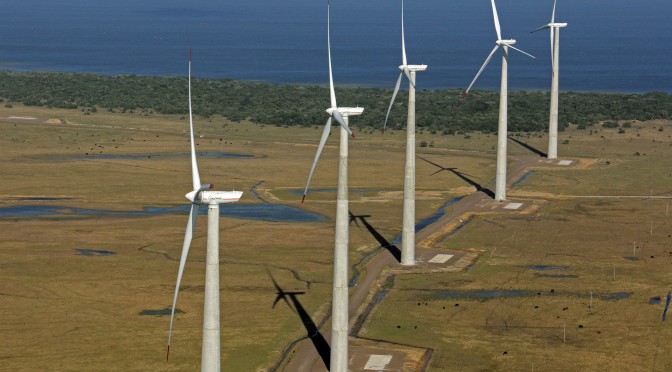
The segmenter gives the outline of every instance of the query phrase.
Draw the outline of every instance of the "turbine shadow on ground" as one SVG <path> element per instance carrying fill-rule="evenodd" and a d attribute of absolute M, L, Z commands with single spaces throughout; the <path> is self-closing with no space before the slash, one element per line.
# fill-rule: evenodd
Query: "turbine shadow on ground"
<path fill-rule="evenodd" d="M 275 287 L 277 296 L 272 306 L 273 309 L 280 300 L 285 301 L 290 309 L 294 310 L 298 314 L 307 333 L 307 337 L 312 341 L 325 366 L 328 371 L 330 364 L 330 360 L 331 348 L 317 326 L 296 296 L 304 294 L 306 292 L 291 292 L 285 291 L 281 288 L 267 268 L 267 272 Z"/>
<path fill-rule="evenodd" d="M 433 173 L 432 176 L 437 174 L 443 171 L 448 171 L 452 173 L 470 185 L 475 187 L 478 192 L 482 192 L 494 200 L 495 196 L 493 191 L 489 189 L 483 187 L 478 183 L 466 176 L 474 177 L 457 171 L 458 168 L 447 168 L 437 164 L 422 157 L 418 156 L 418 158 L 440 169 Z"/>
<path fill-rule="evenodd" d="M 507 136 L 509 140 L 516 143 L 541 157 L 547 158 L 548 154 L 531 146 L 528 144 L 521 141 L 510 136 Z"/>
<path fill-rule="evenodd" d="M 350 223 L 354 222 L 357 227 L 359 227 L 357 220 L 359 219 L 370 234 L 375 238 L 382 248 L 384 248 L 388 250 L 398 262 L 401 262 L 401 252 L 399 248 L 395 245 L 391 243 L 382 236 L 366 219 L 372 216 L 368 215 L 355 215 L 349 211 L 350 219 Z"/>

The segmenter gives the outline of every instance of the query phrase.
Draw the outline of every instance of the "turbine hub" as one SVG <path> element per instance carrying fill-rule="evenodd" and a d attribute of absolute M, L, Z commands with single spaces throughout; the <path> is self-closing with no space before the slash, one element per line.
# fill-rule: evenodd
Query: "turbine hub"
<path fill-rule="evenodd" d="M 190 202 L 195 203 L 195 199 L 197 195 L 199 192 L 197 189 L 186 194 L 185 196 Z"/>

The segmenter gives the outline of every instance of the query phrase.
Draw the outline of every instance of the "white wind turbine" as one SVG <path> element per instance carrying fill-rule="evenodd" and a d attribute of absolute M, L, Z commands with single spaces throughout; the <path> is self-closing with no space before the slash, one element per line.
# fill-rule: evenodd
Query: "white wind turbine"
<path fill-rule="evenodd" d="M 536 32 L 547 28 L 550 29 L 550 40 L 552 67 L 552 75 L 551 98 L 550 107 L 549 130 L 549 134 L 548 159 L 557 159 L 558 116 L 558 105 L 559 83 L 559 38 L 560 28 L 566 27 L 568 23 L 556 23 L 555 18 L 556 0 L 554 0 L 551 22 L 532 32 Z"/>
<path fill-rule="evenodd" d="M 211 184 L 201 184 L 197 165 L 193 126 L 191 98 L 191 48 L 189 54 L 189 73 L 188 86 L 190 135 L 193 190 L 185 195 L 192 204 L 185 234 L 172 307 L 168 341 L 167 360 L 169 354 L 175 310 L 182 276 L 186 262 L 198 213 L 199 205 L 208 203 L 208 221 L 206 267 L 204 314 L 201 371 L 220 371 L 220 341 L 219 302 L 219 203 L 236 203 L 243 194 L 239 191 L 208 191 L 215 186 Z"/>
<path fill-rule="evenodd" d="M 502 39 L 500 25 L 496 8 L 495 1 L 491 0 L 494 21 L 496 33 L 498 38 L 495 46 L 462 96 L 466 96 L 499 47 L 502 47 L 503 56 L 502 63 L 499 115 L 498 136 L 497 157 L 496 180 L 495 200 L 500 201 L 506 200 L 506 183 L 507 149 L 507 125 L 508 101 L 507 97 L 508 89 L 508 47 L 535 59 L 535 57 L 513 46 L 517 41 L 513 39 Z"/>
<path fill-rule="evenodd" d="M 305 200 L 313 173 L 330 132 L 332 120 L 336 120 L 341 127 L 338 178 L 337 203 L 335 234 L 333 285 L 332 306 L 330 371 L 346 372 L 348 368 L 348 325 L 349 321 L 348 308 L 348 224 L 349 220 L 347 167 L 348 163 L 348 135 L 354 136 L 348 125 L 349 116 L 361 115 L 364 109 L 360 107 L 337 107 L 332 71 L 330 39 L 330 1 L 328 0 L 328 52 L 330 95 L 331 105 L 326 111 L 330 116 L 326 123 L 311 169 L 301 203 Z"/>
<path fill-rule="evenodd" d="M 401 72 L 396 83 L 392 98 L 385 119 L 383 131 L 384 133 L 387 121 L 395 99 L 400 87 L 403 76 L 406 75 L 409 82 L 409 94 L 407 124 L 407 135 L 405 169 L 404 186 L 404 194 L 402 236 L 401 265 L 415 265 L 415 141 L 415 84 L 417 71 L 423 71 L 427 69 L 427 65 L 408 65 L 405 47 L 404 18 L 404 2 L 401 0 L 401 14 L 402 48 L 402 65 L 398 66 Z"/>

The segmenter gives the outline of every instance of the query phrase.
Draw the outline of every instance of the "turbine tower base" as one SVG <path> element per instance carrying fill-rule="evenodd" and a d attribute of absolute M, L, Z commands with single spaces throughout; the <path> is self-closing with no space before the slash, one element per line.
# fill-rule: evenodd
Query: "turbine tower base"
<path fill-rule="evenodd" d="M 208 223 L 207 242 L 206 267 L 205 294 L 201 369 L 202 372 L 220 372 L 220 321 L 219 280 L 219 203 L 212 203 L 208 205 Z"/>

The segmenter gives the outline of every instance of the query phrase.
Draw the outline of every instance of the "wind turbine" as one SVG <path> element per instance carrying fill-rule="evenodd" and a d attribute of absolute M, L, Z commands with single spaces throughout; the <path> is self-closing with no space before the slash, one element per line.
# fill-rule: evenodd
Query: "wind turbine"
<path fill-rule="evenodd" d="M 403 211 L 402 234 L 401 265 L 415 265 L 415 141 L 415 84 L 417 71 L 423 71 L 427 69 L 427 65 L 408 65 L 405 47 L 404 18 L 404 2 L 402 1 L 401 14 L 402 48 L 402 64 L 398 68 L 402 71 L 399 75 L 385 119 L 383 131 L 384 133 L 389 115 L 400 86 L 404 74 L 409 82 L 409 94 L 407 124 L 407 135 L 405 169 L 404 186 L 404 198 Z"/>
<path fill-rule="evenodd" d="M 330 371 L 346 372 L 348 368 L 348 263 L 348 177 L 348 135 L 355 137 L 348 125 L 349 116 L 361 115 L 364 109 L 359 107 L 338 107 L 333 82 L 330 40 L 330 0 L 328 0 L 328 15 L 327 20 L 329 80 L 330 88 L 330 101 L 331 105 L 326 111 L 330 116 L 326 123 L 311 169 L 301 202 L 304 202 L 315 168 L 330 132 L 332 121 L 335 120 L 341 126 L 340 137 L 340 147 L 338 177 L 337 204 L 335 232 L 334 262 L 332 306 Z"/>
<path fill-rule="evenodd" d="M 559 38 L 560 28 L 566 27 L 568 23 L 556 23 L 555 18 L 556 0 L 554 0 L 551 22 L 531 32 L 536 32 L 545 29 L 550 29 L 550 40 L 552 67 L 552 74 L 551 97 L 550 107 L 549 134 L 548 159 L 557 159 L 557 153 L 558 119 L 559 71 Z"/>
<path fill-rule="evenodd" d="M 497 157 L 496 182 L 495 200 L 500 201 L 506 200 L 507 133 L 507 123 L 508 101 L 507 97 L 508 89 L 508 47 L 532 58 L 537 58 L 513 46 L 517 41 L 513 39 L 502 39 L 500 25 L 496 8 L 495 1 L 491 0 L 495 28 L 498 39 L 495 46 L 462 96 L 465 97 L 492 58 L 497 49 L 501 47 L 503 55 L 502 64 L 499 115 Z"/>
<path fill-rule="evenodd" d="M 191 101 L 191 66 L 192 54 L 190 48 L 189 55 L 188 81 L 189 115 L 193 190 L 184 196 L 191 202 L 191 208 L 185 234 L 172 307 L 168 340 L 167 359 L 169 355 L 173 324 L 177 300 L 182 276 L 186 262 L 193 234 L 200 204 L 208 204 L 208 221 L 205 292 L 201 371 L 220 371 L 220 338 L 219 305 L 219 204 L 238 202 L 243 193 L 239 191 L 209 191 L 215 186 L 211 184 L 201 184 L 196 158 Z"/>

